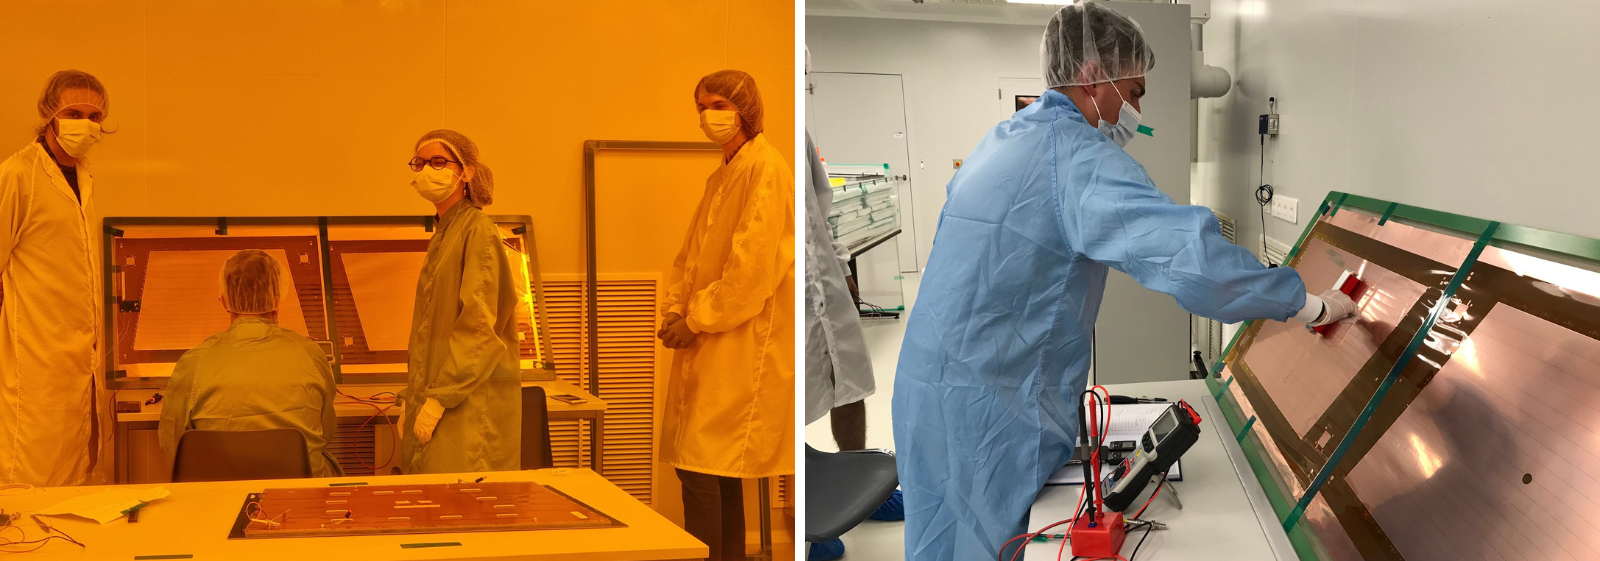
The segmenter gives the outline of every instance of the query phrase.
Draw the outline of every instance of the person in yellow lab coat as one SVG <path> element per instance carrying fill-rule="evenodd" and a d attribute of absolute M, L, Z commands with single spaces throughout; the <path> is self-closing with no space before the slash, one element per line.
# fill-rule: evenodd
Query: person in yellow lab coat
<path fill-rule="evenodd" d="M 703 77 L 694 92 L 704 134 L 723 148 L 723 165 L 712 173 L 670 274 L 669 287 L 661 308 L 663 326 L 657 334 L 666 347 L 677 349 L 668 388 L 661 450 L 662 460 L 675 467 L 683 484 L 686 530 L 710 546 L 710 560 L 745 559 L 741 478 L 763 478 L 794 473 L 794 188 L 792 168 L 763 135 L 762 102 L 754 79 L 742 71 L 724 70 Z"/>
<path fill-rule="evenodd" d="M 279 264 L 264 250 L 243 250 L 226 260 L 221 276 L 221 304 L 231 315 L 231 326 L 185 353 L 178 362 L 169 381 L 159 424 L 159 442 L 169 466 L 173 465 L 180 439 L 187 430 L 250 430 L 294 428 L 304 435 L 313 477 L 343 476 L 339 463 L 325 447 L 334 437 L 336 419 L 333 401 L 337 391 L 327 355 L 311 339 L 277 325 L 277 311 L 286 287 Z"/>
<path fill-rule="evenodd" d="M 418 140 L 410 167 L 417 172 L 412 184 L 420 196 L 434 204 L 439 216 L 418 281 L 409 349 L 409 382 L 398 398 L 403 407 L 402 468 L 405 473 L 439 473 L 520 470 L 521 406 L 520 362 L 515 311 L 517 300 L 510 260 L 504 250 L 497 225 L 481 209 L 492 202 L 493 177 L 472 140 L 453 130 L 434 130 Z"/>
<path fill-rule="evenodd" d="M 0 483 L 23 483 L 38 486 L 62 486 L 104 482 L 108 414 L 101 400 L 99 338 L 102 315 L 100 224 L 93 210 L 93 178 L 86 156 L 99 139 L 109 106 L 106 88 L 95 76 L 76 70 L 66 70 L 51 75 L 36 106 L 42 121 L 35 140 L 0 164 L 0 303 Z"/>

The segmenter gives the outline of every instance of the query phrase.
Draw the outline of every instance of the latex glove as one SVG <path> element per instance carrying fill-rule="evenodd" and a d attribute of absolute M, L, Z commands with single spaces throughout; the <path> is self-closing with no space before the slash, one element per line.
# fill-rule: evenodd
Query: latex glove
<path fill-rule="evenodd" d="M 414 428 L 414 432 L 420 443 L 425 444 L 431 441 L 432 435 L 445 409 L 438 401 L 432 398 L 428 398 L 425 404 L 418 412 Z"/>
<path fill-rule="evenodd" d="M 1320 317 L 1306 324 L 1310 327 L 1319 327 L 1343 320 L 1352 316 L 1356 310 L 1355 302 L 1347 295 L 1337 290 L 1330 289 L 1319 296 L 1323 306 L 1323 311 Z"/>

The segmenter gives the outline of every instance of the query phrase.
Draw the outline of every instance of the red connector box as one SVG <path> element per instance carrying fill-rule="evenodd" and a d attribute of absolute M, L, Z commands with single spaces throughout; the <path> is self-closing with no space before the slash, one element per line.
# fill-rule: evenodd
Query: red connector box
<path fill-rule="evenodd" d="M 1076 557 L 1101 558 L 1110 558 L 1118 555 L 1125 540 L 1125 523 L 1121 512 L 1102 512 L 1094 527 L 1089 526 L 1093 515 L 1081 516 L 1072 526 L 1071 541 L 1072 554 Z"/>

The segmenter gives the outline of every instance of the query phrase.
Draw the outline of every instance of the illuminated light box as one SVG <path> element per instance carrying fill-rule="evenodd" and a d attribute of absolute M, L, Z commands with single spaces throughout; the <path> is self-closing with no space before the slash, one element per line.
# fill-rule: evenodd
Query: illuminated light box
<path fill-rule="evenodd" d="M 1323 337 L 1294 324 L 1259 320 L 1242 327 L 1210 383 L 1290 538 L 1302 559 L 1600 559 L 1600 528 L 1591 524 L 1600 508 L 1600 390 L 1600 241 L 1460 216 L 1333 192 L 1288 259 L 1315 293 L 1329 288 L 1342 270 L 1356 271 L 1366 286 L 1358 296 L 1358 318 Z"/>
<path fill-rule="evenodd" d="M 133 349 L 142 351 L 191 348 L 231 325 L 230 315 L 218 300 L 221 292 L 219 274 L 226 261 L 237 252 L 230 250 L 199 250 L 195 251 L 150 251 L 148 260 L 139 323 L 134 336 Z M 303 335 L 309 336 L 299 299 L 294 297 L 288 278 L 280 278 L 284 292 L 280 299 L 277 325 Z M 266 251 L 279 264 L 280 275 L 289 270 L 289 261 L 283 249 L 271 249 Z"/>
<path fill-rule="evenodd" d="M 418 278 L 435 224 L 430 217 L 297 217 L 231 218 L 107 218 L 106 226 L 107 347 L 115 351 L 105 365 L 108 382 L 113 389 L 135 383 L 162 384 L 184 352 L 229 326 L 229 315 L 221 308 L 219 276 L 224 261 L 241 249 L 261 249 L 274 256 L 285 273 L 278 325 L 313 339 L 323 348 L 342 382 L 392 383 L 406 380 L 412 314 Z M 538 265 L 528 217 L 495 217 L 513 274 L 520 362 L 525 380 L 554 379 Z"/>
<path fill-rule="evenodd" d="M 383 253 L 347 253 L 340 256 L 358 316 L 362 319 L 361 324 L 367 347 L 374 351 L 406 351 L 409 342 L 413 308 L 394 304 L 414 300 L 416 292 L 415 279 L 419 276 L 426 254 L 422 252 L 387 252 Z M 411 284 L 395 281 L 407 278 L 412 279 Z"/>

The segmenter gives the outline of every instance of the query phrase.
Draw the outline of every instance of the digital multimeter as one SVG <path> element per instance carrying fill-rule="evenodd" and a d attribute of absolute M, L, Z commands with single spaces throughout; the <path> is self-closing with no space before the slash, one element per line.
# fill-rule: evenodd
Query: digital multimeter
<path fill-rule="evenodd" d="M 1201 418 L 1186 402 L 1180 401 L 1171 406 L 1155 420 L 1140 440 L 1132 455 L 1106 479 L 1105 484 L 1110 489 L 1105 493 L 1104 506 L 1111 511 L 1120 512 L 1129 507 L 1153 476 L 1166 472 L 1199 439 Z"/>

